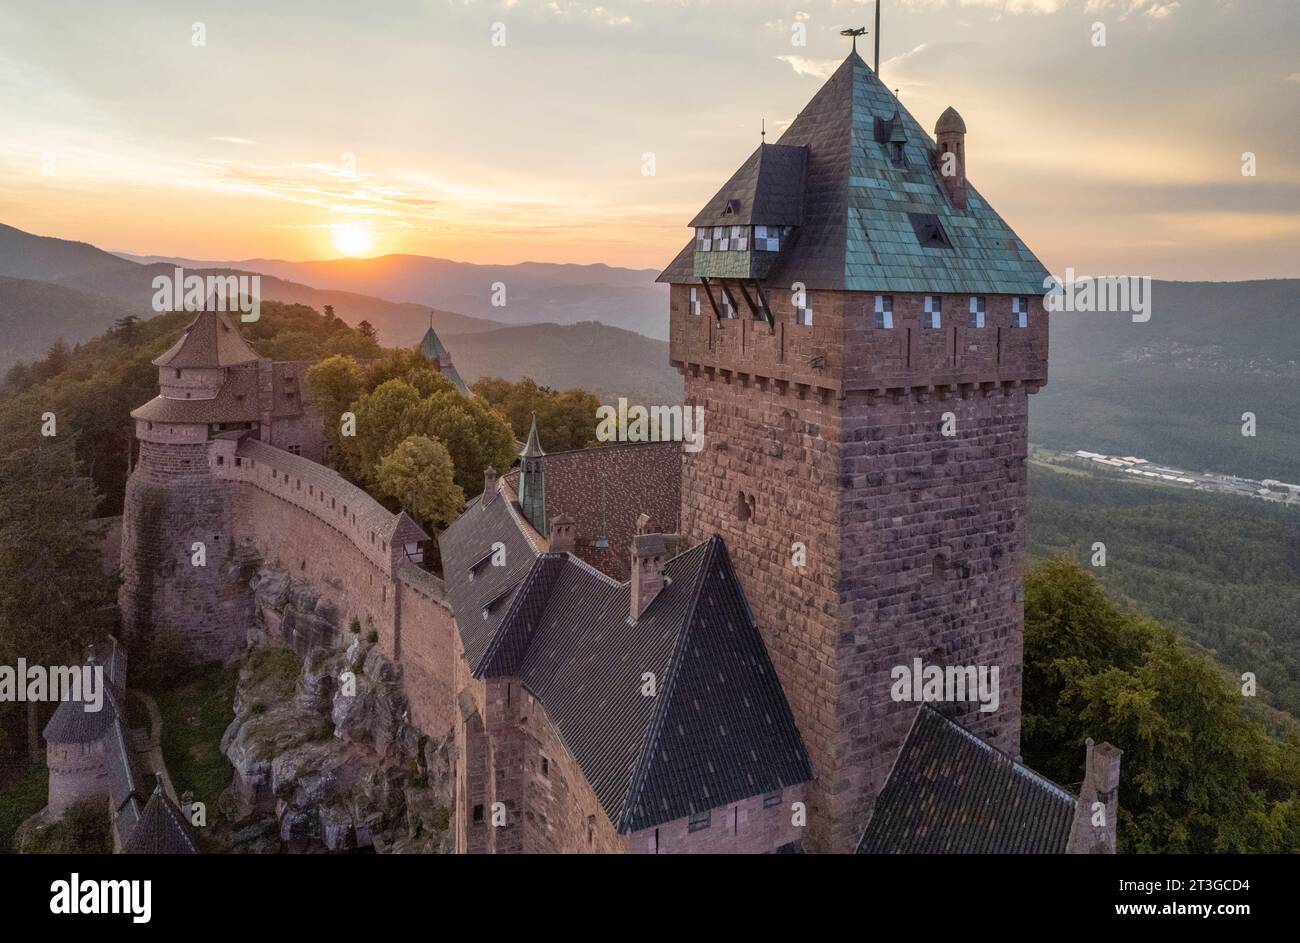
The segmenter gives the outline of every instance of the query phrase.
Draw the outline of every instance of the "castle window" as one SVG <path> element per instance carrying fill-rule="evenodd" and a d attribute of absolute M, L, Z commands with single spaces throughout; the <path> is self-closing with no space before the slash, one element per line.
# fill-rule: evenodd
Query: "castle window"
<path fill-rule="evenodd" d="M 970 327 L 980 329 L 985 328 L 986 299 L 982 296 L 971 296 L 969 304 L 969 321 Z"/>
<path fill-rule="evenodd" d="M 727 247 L 725 239 L 726 227 L 718 226 L 714 226 L 712 232 L 712 238 L 714 251 L 724 251 Z"/>
<path fill-rule="evenodd" d="M 726 318 L 731 319 L 736 318 L 736 312 L 725 290 L 722 293 L 722 303 L 723 313 Z"/>
<path fill-rule="evenodd" d="M 1024 329 L 1028 327 L 1028 299 L 1025 297 L 1014 297 L 1012 301 L 1013 327 Z"/>
<path fill-rule="evenodd" d="M 762 226 L 754 226 L 754 251 L 779 252 L 780 240 L 780 232 L 778 227 Z"/>
<path fill-rule="evenodd" d="M 541 771 L 543 776 L 547 778 L 550 776 L 549 761 L 547 757 L 543 756 L 541 759 Z"/>
<path fill-rule="evenodd" d="M 752 498 L 748 498 L 742 490 L 739 494 L 736 513 L 739 520 L 743 522 L 749 520 L 752 514 Z"/>
<path fill-rule="evenodd" d="M 712 230 L 706 227 L 702 227 L 696 230 L 696 251 L 707 252 L 712 250 Z"/>
<path fill-rule="evenodd" d="M 224 465 L 224 456 L 217 455 L 217 464 L 220 465 Z"/>
<path fill-rule="evenodd" d="M 296 444 L 287 446 L 287 451 L 292 454 L 296 455 L 300 455 L 301 451 L 301 446 Z"/>
<path fill-rule="evenodd" d="M 905 165 L 905 161 L 904 142 L 893 142 L 891 158 L 894 165 L 900 167 Z"/>
<path fill-rule="evenodd" d="M 690 287 L 689 310 L 690 314 L 697 316 L 701 314 L 701 307 L 698 295 L 698 289 L 694 287 Z"/>
<path fill-rule="evenodd" d="M 587 818 L 587 839 L 588 847 L 592 847 L 594 844 L 594 839 L 596 828 L 596 819 L 594 815 L 589 815 Z"/>
<path fill-rule="evenodd" d="M 779 790 L 775 792 L 764 796 L 763 803 L 763 809 L 771 808 L 780 804 L 782 800 L 782 792 Z"/>
<path fill-rule="evenodd" d="M 942 583 L 946 581 L 947 577 L 947 557 L 942 553 L 936 553 L 933 557 L 932 562 L 931 577 L 933 582 L 938 583 Z"/>
<path fill-rule="evenodd" d="M 939 249 L 951 248 L 951 244 L 936 214 L 909 213 L 908 216 L 919 245 L 924 248 Z"/>
<path fill-rule="evenodd" d="M 694 832 L 701 831 L 709 828 L 711 823 L 711 812 L 707 811 L 701 813 L 694 813 L 690 815 L 688 823 L 688 832 Z"/>
<path fill-rule="evenodd" d="M 484 806 L 481 804 L 476 804 L 473 808 L 473 822 L 476 824 L 482 824 L 484 820 Z"/>
<path fill-rule="evenodd" d="M 795 307 L 795 319 L 797 325 L 804 326 L 812 326 L 813 322 L 813 310 L 806 306 Z"/>
<path fill-rule="evenodd" d="M 892 329 L 894 325 L 892 313 L 892 296 L 888 295 L 877 295 L 875 298 L 875 305 L 876 327 L 882 329 Z"/>
<path fill-rule="evenodd" d="M 747 227 L 737 226 L 732 226 L 730 232 L 730 240 L 731 248 L 735 251 L 745 251 L 748 247 L 748 242 Z"/>
<path fill-rule="evenodd" d="M 182 371 L 179 369 L 175 369 L 174 374 L 175 372 L 175 378 L 179 379 L 182 375 Z"/>
<path fill-rule="evenodd" d="M 925 298 L 925 326 L 931 329 L 941 329 L 942 325 L 941 312 L 941 296 L 935 295 L 927 295 Z"/>

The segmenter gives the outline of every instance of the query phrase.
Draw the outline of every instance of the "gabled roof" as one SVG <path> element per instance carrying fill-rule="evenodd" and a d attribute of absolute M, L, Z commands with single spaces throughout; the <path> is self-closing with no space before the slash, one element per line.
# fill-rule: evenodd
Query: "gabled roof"
<path fill-rule="evenodd" d="M 812 769 L 791 713 L 720 536 L 715 537 L 665 562 L 665 586 L 638 620 L 630 620 L 630 588 L 569 554 L 537 553 L 504 490 L 485 506 L 479 498 L 440 538 L 446 583 L 470 669 L 478 677 L 515 676 L 537 698 L 616 828 L 626 833 L 810 780 Z M 481 563 L 496 541 L 505 546 L 505 566 Z M 642 691 L 650 675 L 657 692 L 650 697 Z"/>
<path fill-rule="evenodd" d="M 857 853 L 1064 853 L 1075 810 L 1075 796 L 1021 764 L 927 706 L 922 706 L 900 751 L 891 774 L 875 804 Z"/>
<path fill-rule="evenodd" d="M 1042 295 L 1047 271 L 1018 237 L 967 181 L 967 207 L 962 211 L 951 204 L 932 160 L 933 140 L 855 52 L 850 54 L 781 136 L 778 145 L 808 148 L 801 222 L 766 277 L 774 283 L 803 282 L 808 288 L 837 290 Z M 921 246 L 908 216 L 916 213 L 936 215 L 951 246 Z M 876 141 L 876 119 L 888 121 L 897 109 L 900 121 L 891 128 L 906 138 L 904 166 L 894 166 L 888 142 Z M 693 244 L 686 247 L 660 276 L 660 281 L 682 283 L 695 281 Z"/>
<path fill-rule="evenodd" d="M 248 344 L 225 312 L 204 310 L 189 324 L 177 342 L 153 362 L 156 366 L 179 368 L 212 368 L 233 366 L 258 360 L 258 355 Z"/>
<path fill-rule="evenodd" d="M 762 144 L 689 224 L 693 227 L 724 225 L 797 225 L 801 222 L 805 167 L 807 155 L 807 147 L 778 144 Z"/>

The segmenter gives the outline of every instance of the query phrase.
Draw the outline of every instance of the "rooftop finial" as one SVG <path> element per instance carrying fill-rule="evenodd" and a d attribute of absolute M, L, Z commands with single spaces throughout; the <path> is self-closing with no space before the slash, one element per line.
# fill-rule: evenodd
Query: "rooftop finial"
<path fill-rule="evenodd" d="M 856 54 L 856 38 L 867 33 L 866 27 L 844 29 L 840 31 L 840 35 L 852 37 L 852 51 Z"/>
<path fill-rule="evenodd" d="M 765 142 L 765 118 L 761 120 L 761 142 Z"/>

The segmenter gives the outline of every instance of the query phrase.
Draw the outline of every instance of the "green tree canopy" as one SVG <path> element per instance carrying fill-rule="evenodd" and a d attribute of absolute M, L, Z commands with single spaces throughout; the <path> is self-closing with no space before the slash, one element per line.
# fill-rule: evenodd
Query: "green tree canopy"
<path fill-rule="evenodd" d="M 601 404 L 598 398 L 588 391 L 577 389 L 558 391 L 538 384 L 529 377 L 513 382 L 494 377 L 486 377 L 476 382 L 472 388 L 478 396 L 490 404 L 508 420 L 516 438 L 522 440 L 527 437 L 533 416 L 536 415 L 543 447 L 548 451 L 561 451 L 595 446 L 596 411 Z"/>
<path fill-rule="evenodd" d="M 454 468 L 451 456 L 442 442 L 425 435 L 412 435 L 404 439 L 396 448 L 381 459 L 376 469 L 375 480 L 379 493 L 395 500 L 429 530 L 441 529 L 453 521 L 465 507 L 464 491 L 454 482 Z"/>

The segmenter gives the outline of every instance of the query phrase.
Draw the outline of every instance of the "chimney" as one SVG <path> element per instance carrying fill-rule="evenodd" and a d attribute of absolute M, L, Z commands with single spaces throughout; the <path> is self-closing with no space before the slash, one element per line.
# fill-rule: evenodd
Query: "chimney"
<path fill-rule="evenodd" d="M 950 201 L 955 208 L 964 210 L 966 206 L 966 173 L 964 143 L 966 128 L 964 121 L 955 109 L 950 106 L 942 113 L 936 125 L 935 132 L 937 145 L 936 165 Z"/>
<path fill-rule="evenodd" d="M 573 552 L 576 542 L 576 526 L 573 520 L 565 515 L 561 514 L 552 520 L 549 537 L 549 551 L 553 553 L 566 552 Z"/>
<path fill-rule="evenodd" d="M 633 620 L 639 619 L 664 586 L 663 565 L 667 550 L 663 534 L 638 534 L 633 538 L 631 555 L 630 616 Z"/>
<path fill-rule="evenodd" d="M 495 499 L 497 492 L 498 473 L 494 467 L 490 465 L 484 469 L 484 486 L 482 502 L 481 503 L 485 506 L 489 504 Z"/>
<path fill-rule="evenodd" d="M 1108 743 L 1096 745 L 1090 737 L 1086 742 L 1085 776 L 1080 791 L 1066 852 L 1072 854 L 1114 854 L 1116 849 L 1116 826 L 1121 750 Z"/>

